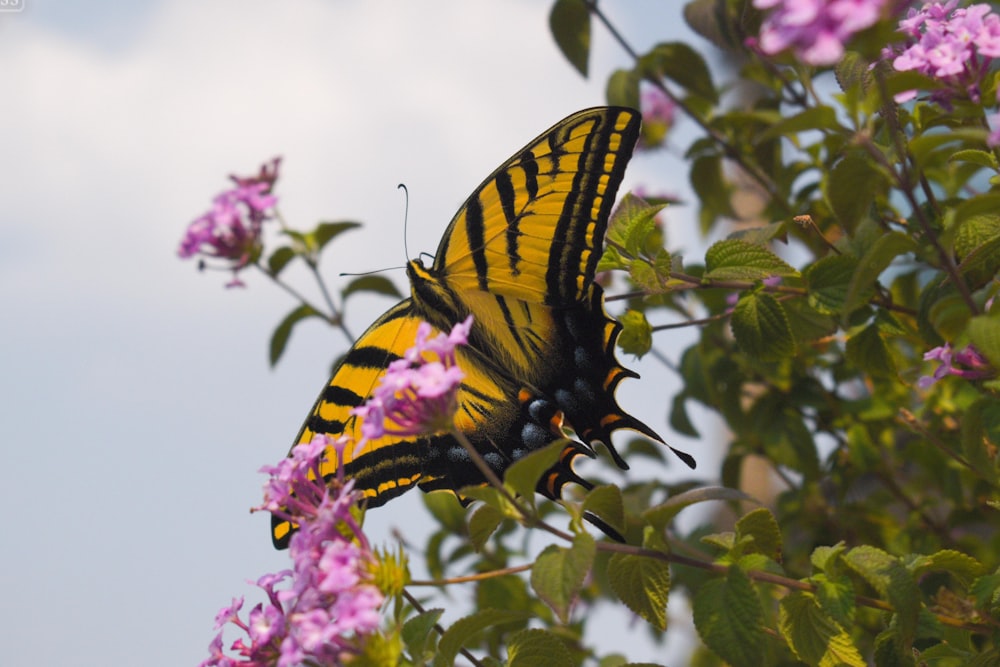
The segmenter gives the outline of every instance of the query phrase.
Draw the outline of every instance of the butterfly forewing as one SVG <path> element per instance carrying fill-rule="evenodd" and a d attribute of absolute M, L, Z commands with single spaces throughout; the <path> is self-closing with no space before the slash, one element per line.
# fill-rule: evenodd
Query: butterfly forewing
<path fill-rule="evenodd" d="M 601 253 L 608 217 L 639 131 L 639 114 L 627 108 L 588 109 L 566 118 L 510 158 L 479 186 L 452 220 L 437 253 L 434 270 L 454 290 L 476 289 L 508 297 L 555 306 L 585 301 Z"/>

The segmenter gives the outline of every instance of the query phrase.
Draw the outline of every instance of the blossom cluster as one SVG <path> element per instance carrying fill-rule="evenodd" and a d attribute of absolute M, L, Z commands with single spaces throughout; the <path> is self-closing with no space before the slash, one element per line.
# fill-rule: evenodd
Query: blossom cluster
<path fill-rule="evenodd" d="M 996 373 L 984 355 L 974 346 L 970 344 L 959 350 L 954 349 L 950 342 L 930 350 L 922 357 L 926 361 L 938 361 L 938 366 L 931 376 L 922 376 L 918 381 L 918 386 L 926 389 L 942 378 L 950 375 L 969 380 L 978 380 L 993 377 Z"/>
<path fill-rule="evenodd" d="M 911 9 L 899 25 L 899 31 L 909 39 L 904 49 L 892 59 L 893 67 L 898 71 L 916 71 L 945 83 L 948 87 L 932 96 L 939 101 L 944 101 L 957 94 L 964 94 L 973 102 L 980 102 L 980 88 L 983 77 L 989 70 L 993 58 L 1000 56 L 1000 16 L 993 13 L 991 7 L 984 3 L 957 8 L 958 0 L 950 0 L 946 3 L 935 2 L 926 4 L 919 10 Z M 910 91 L 897 96 L 897 102 L 914 98 L 916 91 Z"/>
<path fill-rule="evenodd" d="M 471 314 L 465 321 L 456 324 L 448 334 L 441 333 L 431 338 L 432 328 L 426 321 L 419 325 L 414 346 L 408 349 L 403 358 L 393 361 L 366 404 L 353 409 L 351 413 L 362 418 L 362 431 L 363 441 L 379 438 L 386 434 L 401 435 L 424 435 L 449 430 L 457 407 L 457 393 L 465 374 L 457 364 L 455 347 L 467 344 L 472 322 Z"/>
<path fill-rule="evenodd" d="M 223 261 L 225 268 L 233 272 L 233 278 L 226 287 L 244 286 L 237 273 L 257 258 L 260 252 L 263 223 L 268 219 L 268 213 L 276 206 L 277 198 L 271 193 L 279 172 L 280 158 L 274 158 L 269 165 L 263 165 L 258 175 L 250 177 L 230 176 L 236 186 L 215 196 L 211 209 L 190 223 L 179 246 L 178 254 L 181 258 L 202 257 L 202 268 L 205 258 Z"/>
<path fill-rule="evenodd" d="M 641 133 L 637 148 L 646 150 L 662 146 L 665 142 L 667 134 L 674 124 L 677 111 L 677 107 L 673 100 L 659 88 L 651 87 L 643 91 L 640 100 L 640 108 L 642 116 Z"/>
<path fill-rule="evenodd" d="M 311 442 L 294 447 L 291 456 L 277 465 L 261 469 L 271 475 L 265 487 L 265 499 L 261 508 L 299 526 L 290 539 L 289 550 L 294 568 L 262 577 L 255 583 L 265 592 L 268 601 L 254 606 L 245 622 L 239 616 L 244 600 L 238 597 L 215 617 L 218 633 L 210 645 L 210 656 L 200 667 L 289 667 L 302 664 L 326 666 L 340 665 L 357 651 L 359 639 L 377 629 L 383 594 L 371 581 L 374 558 L 365 537 L 349 510 L 359 500 L 351 482 L 341 477 L 327 485 L 320 473 L 320 464 L 331 449 L 341 456 L 348 442 L 344 437 L 331 443 L 327 436 L 317 435 Z M 222 628 L 230 623 L 247 635 L 249 642 L 239 638 L 229 647 L 239 658 L 224 653 Z M 288 580 L 290 586 L 277 588 Z"/>
<path fill-rule="evenodd" d="M 806 63 L 818 66 L 834 65 L 843 57 L 845 43 L 857 33 L 874 25 L 880 18 L 888 0 L 754 0 L 753 6 L 762 10 L 770 10 L 761 26 L 758 46 L 763 53 L 771 55 L 790 49 Z"/>

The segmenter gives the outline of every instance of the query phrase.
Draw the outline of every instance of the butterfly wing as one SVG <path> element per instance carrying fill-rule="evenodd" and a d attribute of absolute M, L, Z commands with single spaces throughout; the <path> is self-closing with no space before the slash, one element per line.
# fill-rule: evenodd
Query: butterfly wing
<path fill-rule="evenodd" d="M 416 260 L 407 265 L 413 295 L 376 320 L 341 361 L 295 441 L 308 443 L 315 434 L 346 435 L 359 442 L 360 422 L 349 411 L 368 399 L 389 364 L 413 344 L 420 321 L 428 321 L 436 332 L 446 331 L 472 313 L 474 320 L 468 346 L 458 349 L 458 363 L 466 375 L 458 394 L 456 425 L 499 476 L 517 458 L 562 437 L 564 421 L 587 443 L 603 441 L 621 467 L 627 467 L 611 446 L 610 433 L 628 427 L 660 440 L 652 430 L 620 409 L 613 394 L 621 379 L 636 375 L 619 365 L 612 352 L 620 327 L 604 310 L 602 289 L 593 282 L 610 212 L 639 131 L 639 113 L 626 108 L 598 108 L 577 112 L 555 125 L 505 162 L 474 191 L 447 227 L 431 268 Z M 424 490 L 456 490 L 485 480 L 458 442 L 450 434 L 425 437 L 388 436 L 367 442 L 362 450 L 345 453 L 345 472 L 375 507 L 417 485 Z M 594 453 L 584 443 L 570 442 L 559 462 L 539 484 L 539 492 L 555 499 L 568 481 L 588 485 L 571 470 L 573 458 Z M 291 526 L 276 519 L 273 534 L 276 547 L 286 544 Z M 330 462 L 321 473 L 332 476 L 337 464 Z"/>

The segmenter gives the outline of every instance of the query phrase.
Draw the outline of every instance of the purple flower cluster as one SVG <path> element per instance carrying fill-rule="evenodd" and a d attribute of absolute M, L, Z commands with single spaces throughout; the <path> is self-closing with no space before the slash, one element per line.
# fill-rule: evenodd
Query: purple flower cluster
<path fill-rule="evenodd" d="M 931 376 L 922 376 L 918 381 L 918 386 L 926 389 L 942 378 L 951 375 L 968 380 L 986 379 L 995 375 L 995 371 L 991 366 L 988 360 L 971 344 L 958 351 L 954 350 L 950 342 L 945 345 L 933 348 L 923 355 L 923 360 L 928 361 L 936 361 L 940 364 Z"/>
<path fill-rule="evenodd" d="M 255 259 L 259 252 L 263 222 L 268 218 L 268 212 L 276 206 L 277 199 L 271 192 L 278 175 L 280 158 L 276 158 L 268 165 L 264 165 L 257 176 L 246 178 L 230 176 L 237 186 L 216 196 L 211 209 L 190 224 L 179 246 L 178 253 L 181 258 L 190 258 L 200 254 L 203 258 L 223 260 L 227 269 L 233 271 L 233 278 L 226 287 L 244 286 L 237 273 Z"/>
<path fill-rule="evenodd" d="M 328 485 L 320 473 L 320 465 L 329 447 L 342 457 L 347 441 L 343 438 L 331 443 L 327 436 L 317 435 L 311 443 L 297 446 L 289 457 L 276 466 L 263 468 L 271 477 L 265 488 L 265 501 L 261 508 L 299 525 L 288 546 L 294 569 L 262 576 L 256 583 L 266 593 L 267 602 L 256 605 L 249 613 L 245 623 L 239 615 L 244 599 L 235 599 L 216 616 L 216 628 L 219 632 L 210 645 L 210 656 L 200 667 L 289 667 L 302 664 L 325 666 L 340 665 L 357 651 L 359 639 L 377 629 L 383 595 L 371 582 L 374 559 L 364 535 L 349 511 L 358 500 L 351 481 L 344 481 L 342 476 Z M 247 635 L 249 644 L 240 637 L 229 648 L 241 657 L 227 656 L 223 648 L 222 627 L 233 624 Z M 290 580 L 290 587 L 278 588 L 285 580 Z"/>
<path fill-rule="evenodd" d="M 414 346 L 408 349 L 403 358 L 392 362 L 369 400 L 351 412 L 363 419 L 362 430 L 363 441 L 376 439 L 388 434 L 407 436 L 426 435 L 449 430 L 457 407 L 457 393 L 465 374 L 457 365 L 455 350 L 456 346 L 466 344 L 472 323 L 471 314 L 465 321 L 455 325 L 449 334 L 441 333 L 430 339 L 432 327 L 424 321 L 419 325 Z"/>
<path fill-rule="evenodd" d="M 790 49 L 807 64 L 819 66 L 836 64 L 843 56 L 845 43 L 855 34 L 874 25 L 881 16 L 887 0 L 754 0 L 753 5 L 756 9 L 770 10 L 761 27 L 758 45 L 763 53 L 771 55 Z"/>
<path fill-rule="evenodd" d="M 898 53 L 892 52 L 894 68 L 898 71 L 916 71 L 948 84 L 946 90 L 937 92 L 931 97 L 942 103 L 957 95 L 964 95 L 974 102 L 980 102 L 980 88 L 983 77 L 989 70 L 993 58 L 1000 56 L 1000 17 L 992 12 L 990 5 L 983 3 L 960 8 L 957 0 L 951 0 L 946 3 L 928 3 L 918 10 L 911 8 L 899 25 L 899 31 L 908 38 L 907 45 Z M 909 91 L 896 96 L 897 101 L 903 102 L 916 96 L 916 91 Z"/>
<path fill-rule="evenodd" d="M 672 99 L 663 91 L 655 87 L 651 87 L 644 90 L 640 98 L 640 108 L 642 116 L 642 124 L 641 133 L 638 144 L 639 149 L 650 149 L 659 147 L 663 145 L 667 134 L 675 122 L 676 106 Z"/>

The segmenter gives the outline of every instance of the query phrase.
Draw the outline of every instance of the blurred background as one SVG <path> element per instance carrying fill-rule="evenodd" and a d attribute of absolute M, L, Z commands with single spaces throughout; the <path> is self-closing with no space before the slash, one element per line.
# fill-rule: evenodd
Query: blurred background
<path fill-rule="evenodd" d="M 410 193 L 408 244 L 410 255 L 434 251 L 446 223 L 475 186 L 517 148 L 572 111 L 603 103 L 607 75 L 630 62 L 604 29 L 594 24 L 590 80 L 581 79 L 555 47 L 548 29 L 549 2 L 382 2 L 203 0 L 199 2 L 22 0 L 23 12 L 0 14 L 0 295 L 0 498 L 5 514 L 0 553 L 0 623 L 4 665 L 195 665 L 206 657 L 215 612 L 236 595 L 257 602 L 247 581 L 287 566 L 287 556 L 270 548 L 268 517 L 247 512 L 260 501 L 260 466 L 281 459 L 345 343 L 342 334 L 316 323 L 298 327 L 278 368 L 268 369 L 267 344 L 273 328 L 295 304 L 261 277 L 247 271 L 245 289 L 223 289 L 228 274 L 196 271 L 195 262 L 178 260 L 175 250 L 187 224 L 210 206 L 212 196 L 229 186 L 228 174 L 250 175 L 276 154 L 284 157 L 276 194 L 288 224 L 306 229 L 320 220 L 359 220 L 366 226 L 335 241 L 322 268 L 335 290 L 345 284 L 336 274 L 404 266 L 404 200 L 395 185 L 406 182 Z M 700 471 L 712 474 L 711 446 L 671 434 L 665 423 L 674 385 L 662 363 L 622 359 L 644 377 L 623 383 L 619 396 L 626 409 L 699 458 Z M 684 38 L 680 3 L 624 0 L 601 3 L 620 31 L 641 51 L 660 40 Z M 634 157 L 624 185 L 689 198 L 681 127 L 667 149 Z M 417 491 L 369 514 L 366 528 L 375 544 L 388 544 L 395 529 L 419 546 L 430 527 Z M 663 649 L 645 641 L 645 624 L 638 620 L 600 639 L 603 650 L 627 650 L 632 661 L 663 660 Z M 678 206 L 667 213 L 669 247 L 688 252 L 703 243 L 692 235 L 694 210 Z M 370 296 L 351 303 L 348 324 L 359 333 L 393 301 Z M 676 350 L 670 334 L 656 338 L 659 349 L 676 362 Z M 684 600 L 671 601 L 670 617 L 684 623 Z M 316 294 L 305 274 L 289 276 L 309 295 Z M 386 273 L 406 291 L 402 269 Z"/>

